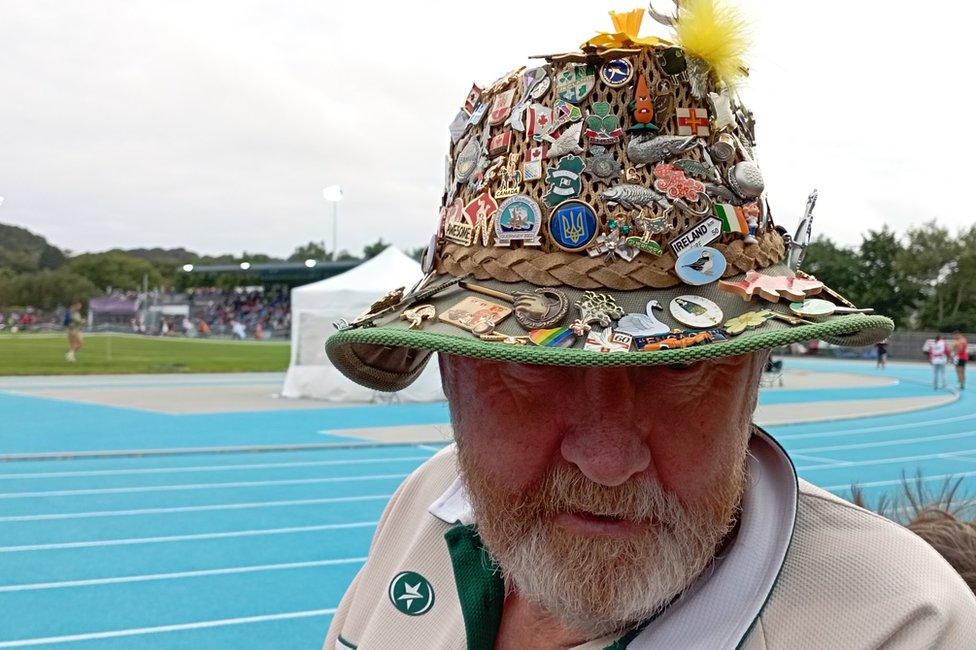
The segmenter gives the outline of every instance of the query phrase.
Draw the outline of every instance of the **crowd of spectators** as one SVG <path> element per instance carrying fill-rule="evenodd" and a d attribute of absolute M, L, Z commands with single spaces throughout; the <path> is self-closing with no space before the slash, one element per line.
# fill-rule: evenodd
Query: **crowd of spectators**
<path fill-rule="evenodd" d="M 180 320 L 179 326 L 183 334 L 192 335 L 195 328 L 196 335 L 227 335 L 242 339 L 251 337 L 261 339 L 270 338 L 274 335 L 287 336 L 291 325 L 290 299 L 288 288 L 272 288 L 267 290 L 233 291 L 214 289 L 196 289 L 189 296 L 190 316 Z"/>

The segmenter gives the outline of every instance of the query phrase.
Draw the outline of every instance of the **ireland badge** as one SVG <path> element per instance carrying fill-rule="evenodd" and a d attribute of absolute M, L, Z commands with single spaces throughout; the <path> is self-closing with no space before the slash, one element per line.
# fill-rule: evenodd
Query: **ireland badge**
<path fill-rule="evenodd" d="M 576 155 L 568 155 L 559 159 L 557 165 L 546 170 L 546 182 L 550 187 L 544 198 L 548 205 L 555 206 L 564 201 L 578 196 L 581 190 L 581 175 L 585 165 L 582 158 Z"/>

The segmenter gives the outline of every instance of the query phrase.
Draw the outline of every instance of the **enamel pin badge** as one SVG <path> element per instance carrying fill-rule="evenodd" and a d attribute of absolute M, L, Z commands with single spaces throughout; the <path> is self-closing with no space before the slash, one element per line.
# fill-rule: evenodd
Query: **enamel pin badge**
<path fill-rule="evenodd" d="M 693 295 L 683 295 L 672 300 L 669 306 L 669 310 L 673 318 L 683 324 L 696 329 L 705 329 L 717 326 L 722 322 L 723 313 L 720 307 L 712 301 L 702 297 Z"/>
<path fill-rule="evenodd" d="M 495 326 L 512 313 L 512 308 L 488 301 L 475 296 L 468 296 L 438 315 L 438 320 L 476 334 L 489 334 L 494 330 Z"/>

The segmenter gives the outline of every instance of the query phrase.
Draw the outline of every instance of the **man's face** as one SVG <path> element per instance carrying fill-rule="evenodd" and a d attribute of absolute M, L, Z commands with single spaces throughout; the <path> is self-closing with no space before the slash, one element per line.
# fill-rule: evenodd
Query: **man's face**
<path fill-rule="evenodd" d="M 591 639 L 651 616 L 688 586 L 709 563 L 732 524 L 742 491 L 745 453 L 764 354 L 753 354 L 679 367 L 579 368 L 509 364 L 441 354 L 440 363 L 458 445 L 460 469 L 469 490 L 481 538 L 502 569 L 508 586 Z"/>

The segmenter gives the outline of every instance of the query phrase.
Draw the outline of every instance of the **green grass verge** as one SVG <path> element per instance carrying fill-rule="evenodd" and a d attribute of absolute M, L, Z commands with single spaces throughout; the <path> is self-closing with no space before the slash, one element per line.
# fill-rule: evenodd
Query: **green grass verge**
<path fill-rule="evenodd" d="M 77 353 L 77 362 L 66 362 L 67 336 L 58 334 L 0 335 L 0 375 L 27 375 L 137 373 L 190 373 L 284 371 L 288 368 L 290 348 L 288 342 L 268 342 L 166 338 L 111 334 L 86 334 L 84 347 Z"/>

